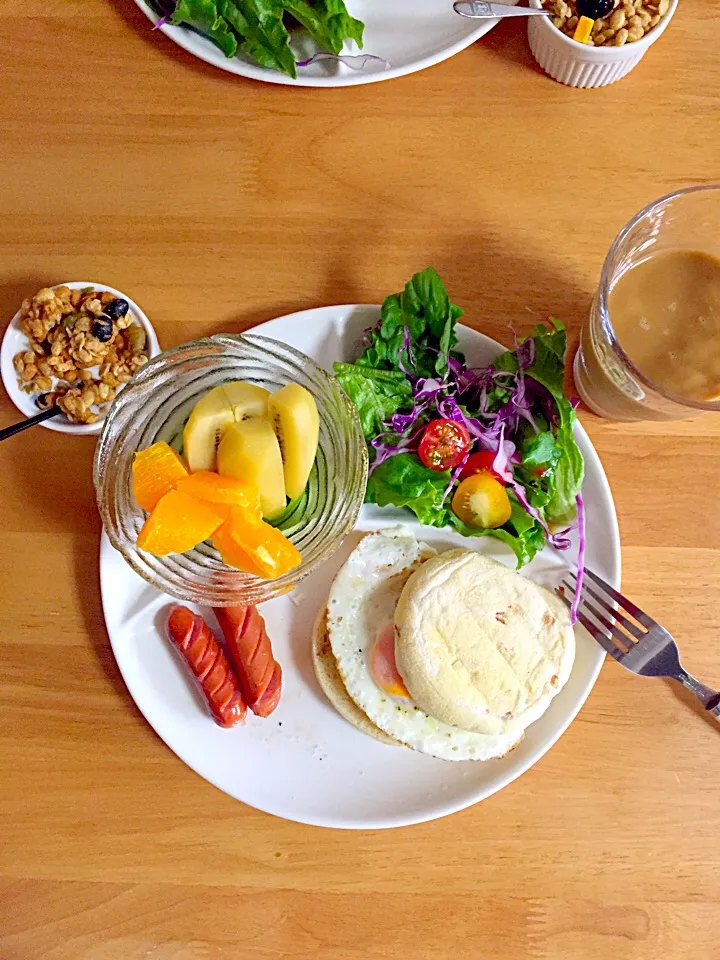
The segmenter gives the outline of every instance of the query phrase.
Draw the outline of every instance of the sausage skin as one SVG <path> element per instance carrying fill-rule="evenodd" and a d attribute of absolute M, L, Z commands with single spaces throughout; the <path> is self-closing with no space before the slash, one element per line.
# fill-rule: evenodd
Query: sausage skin
<path fill-rule="evenodd" d="M 180 653 L 196 681 L 205 699 L 211 714 L 216 723 L 223 728 L 231 728 L 245 719 L 247 706 L 237 678 L 220 644 L 203 618 L 183 606 L 175 606 L 170 613 L 167 624 L 167 633 L 172 643 Z"/>
<path fill-rule="evenodd" d="M 278 705 L 282 683 L 282 671 L 280 665 L 275 661 L 263 618 L 255 606 L 234 606 L 214 609 L 224 635 L 229 656 L 237 674 L 243 694 L 250 709 L 258 716 L 268 717 Z"/>

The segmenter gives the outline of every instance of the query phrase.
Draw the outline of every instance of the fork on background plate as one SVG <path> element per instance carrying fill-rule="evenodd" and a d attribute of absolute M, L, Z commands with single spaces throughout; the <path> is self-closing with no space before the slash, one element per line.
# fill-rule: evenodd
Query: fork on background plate
<path fill-rule="evenodd" d="M 623 666 L 632 672 L 642 676 L 671 678 L 680 683 L 698 698 L 708 712 L 720 721 L 720 693 L 702 684 L 682 667 L 676 642 L 670 633 L 633 603 L 589 569 L 585 568 L 579 596 L 578 620 L 598 643 Z M 557 589 L 557 593 L 566 605 L 570 608 L 577 589 L 577 575 L 571 572 Z"/>

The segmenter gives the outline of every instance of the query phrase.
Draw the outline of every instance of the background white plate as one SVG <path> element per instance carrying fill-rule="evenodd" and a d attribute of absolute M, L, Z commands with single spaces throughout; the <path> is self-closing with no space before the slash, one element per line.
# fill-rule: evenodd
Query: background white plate
<path fill-rule="evenodd" d="M 349 13 L 365 22 L 364 45 L 362 52 L 353 47 L 349 52 L 373 54 L 382 57 L 391 64 L 391 69 L 376 71 L 367 68 L 360 71 L 332 62 L 324 61 L 298 70 L 298 78 L 293 79 L 277 71 L 266 69 L 241 55 L 229 59 L 209 40 L 184 27 L 164 25 L 159 29 L 185 50 L 210 64 L 237 75 L 268 82 L 288 85 L 336 87 L 371 83 L 403 76 L 434 65 L 461 51 L 488 32 L 497 24 L 497 20 L 475 20 L 461 17 L 454 12 L 451 0 L 345 0 Z M 154 24 L 159 18 L 143 0 L 134 0 Z M 300 53 L 299 59 L 310 57 L 317 48 L 313 46 Z M 513 4 L 517 0 L 504 0 Z"/>
<path fill-rule="evenodd" d="M 398 747 L 385 746 L 357 731 L 338 715 L 319 690 L 312 668 L 310 634 L 318 610 L 326 601 L 332 577 L 359 539 L 355 531 L 332 558 L 292 594 L 261 606 L 275 653 L 284 670 L 282 699 L 276 712 L 266 720 L 250 715 L 245 726 L 229 731 L 218 728 L 199 704 L 192 684 L 160 631 L 171 601 L 137 577 L 103 535 L 100 560 L 103 607 L 113 650 L 131 695 L 155 731 L 192 769 L 227 793 L 259 809 L 294 821 L 331 827 L 374 828 L 398 826 L 429 820 L 454 812 L 487 797 L 515 779 L 543 755 L 567 727 L 587 697 L 603 662 L 603 650 L 581 629 L 577 630 L 577 656 L 570 679 L 544 716 L 529 728 L 523 742 L 505 758 L 488 762 L 445 762 Z M 253 330 L 286 342 L 308 354 L 329 370 L 336 359 L 354 359 L 362 330 L 378 320 L 378 306 L 337 306 L 305 311 L 262 324 Z M 609 581 L 619 586 L 620 556 L 617 521 L 610 491 L 600 462 L 582 427 L 576 434 L 587 465 L 584 491 L 587 519 L 587 564 Z M 371 530 L 405 521 L 422 538 L 437 545 L 469 545 L 459 534 L 419 526 L 404 511 L 367 505 L 362 508 L 357 530 Z M 471 366 L 487 364 L 502 348 L 496 342 L 461 325 L 458 338 Z M 525 571 L 534 579 L 547 584 L 558 583 L 565 568 L 563 555 L 546 548 Z M 512 565 L 515 560 L 505 546 L 489 537 L 469 544 Z M 212 613 L 202 612 L 214 626 Z"/>
<path fill-rule="evenodd" d="M 19 386 L 13 360 L 17 353 L 28 349 L 29 343 L 27 338 L 20 328 L 20 312 L 19 309 L 6 328 L 0 353 L 0 371 L 5 389 L 18 410 L 26 417 L 32 417 L 39 412 L 32 396 L 22 391 Z M 130 315 L 145 329 L 147 336 L 147 350 L 150 358 L 157 356 L 161 351 L 154 329 L 147 316 L 134 301 L 121 291 L 103 284 L 85 281 L 71 281 L 66 283 L 53 285 L 52 290 L 62 285 L 74 289 L 92 288 L 100 292 L 108 292 L 128 302 Z M 86 435 L 99 435 L 102 429 L 105 417 L 101 415 L 94 424 L 72 423 L 62 415 L 42 422 L 40 426 L 56 432 Z M 34 296 L 35 291 L 28 296 Z"/>

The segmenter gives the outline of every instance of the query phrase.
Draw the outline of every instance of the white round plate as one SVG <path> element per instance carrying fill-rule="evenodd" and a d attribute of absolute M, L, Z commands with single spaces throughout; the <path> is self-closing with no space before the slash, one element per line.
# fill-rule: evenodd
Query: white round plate
<path fill-rule="evenodd" d="M 351 727 L 328 703 L 315 680 L 311 658 L 311 629 L 319 609 L 326 603 L 332 577 L 358 541 L 361 532 L 406 522 L 418 537 L 437 545 L 470 545 L 514 566 L 514 557 L 504 545 L 490 537 L 469 542 L 454 532 L 425 527 L 411 521 L 409 512 L 365 504 L 356 529 L 333 557 L 292 594 L 261 605 L 276 656 L 283 668 L 283 691 L 278 710 L 266 720 L 250 715 L 245 725 L 228 731 L 218 728 L 200 704 L 191 682 L 162 632 L 170 601 L 137 576 L 103 536 L 100 559 L 103 609 L 114 654 L 133 699 L 160 737 L 196 772 L 228 794 L 258 809 L 293 821 L 329 827 L 374 829 L 412 824 L 447 815 L 493 794 L 523 773 L 549 749 L 576 715 L 592 687 L 603 662 L 603 650 L 581 629 L 577 630 L 577 654 L 571 677 L 544 716 L 529 728 L 522 743 L 506 757 L 488 762 L 445 762 L 403 748 L 383 745 Z M 264 323 L 253 330 L 286 342 L 309 355 L 330 371 L 335 360 L 353 360 L 362 330 L 378 320 L 378 306 L 337 306 L 305 311 Z M 612 583 L 619 586 L 620 558 L 618 527 L 612 498 L 601 464 L 583 428 L 577 426 L 577 439 L 586 461 L 584 499 L 587 509 L 587 564 Z M 471 366 L 485 365 L 503 349 L 498 343 L 461 325 L 458 338 Z M 546 548 L 523 572 L 539 582 L 557 585 L 565 569 L 563 555 Z M 200 611 L 216 627 L 211 611 Z"/>
<path fill-rule="evenodd" d="M 351 14 L 365 23 L 364 44 L 362 52 L 355 47 L 342 52 L 371 54 L 381 57 L 390 64 L 390 68 L 358 70 L 332 61 L 323 61 L 298 69 L 298 77 L 293 79 L 280 72 L 261 67 L 255 62 L 240 55 L 229 59 L 209 40 L 186 27 L 165 25 L 158 28 L 182 48 L 213 66 L 244 77 L 279 84 L 315 87 L 339 87 L 371 83 L 403 76 L 432 66 L 460 52 L 491 30 L 498 20 L 477 20 L 461 17 L 454 12 L 451 0 L 345 0 Z M 134 0 L 154 24 L 159 18 L 144 0 Z M 297 59 L 307 59 L 316 48 L 296 49 Z M 518 0 L 504 0 L 512 4 Z"/>
<path fill-rule="evenodd" d="M 20 311 L 18 311 L 8 325 L 4 335 L 0 352 L 0 370 L 4 387 L 17 409 L 26 417 L 36 416 L 39 411 L 31 396 L 20 389 L 13 363 L 13 359 L 17 353 L 28 349 L 28 339 L 20 328 Z M 72 281 L 66 283 L 53 285 L 52 290 L 62 285 L 74 289 L 82 289 L 90 287 L 100 292 L 108 292 L 127 301 L 131 315 L 137 320 L 146 331 L 149 357 L 155 357 L 161 352 L 155 332 L 148 318 L 136 303 L 124 293 L 107 285 L 84 281 Z M 62 415 L 42 422 L 41 426 L 53 431 L 78 435 L 100 435 L 104 421 L 103 415 L 93 424 L 71 423 Z"/>

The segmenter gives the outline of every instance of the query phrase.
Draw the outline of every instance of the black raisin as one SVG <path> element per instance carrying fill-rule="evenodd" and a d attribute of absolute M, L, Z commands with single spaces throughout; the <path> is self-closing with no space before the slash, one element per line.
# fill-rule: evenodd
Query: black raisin
<path fill-rule="evenodd" d="M 127 301 L 120 298 L 116 298 L 104 307 L 104 315 L 112 319 L 116 320 L 126 315 L 129 309 L 129 305 Z"/>
<path fill-rule="evenodd" d="M 577 11 L 580 16 L 588 17 L 593 20 L 603 18 L 612 12 L 614 5 L 614 0 L 577 0 L 576 5 Z"/>
<path fill-rule="evenodd" d="M 92 329 L 92 335 L 101 342 L 108 342 L 112 338 L 113 332 L 113 323 L 112 319 L 106 318 L 101 316 L 94 321 Z"/>

